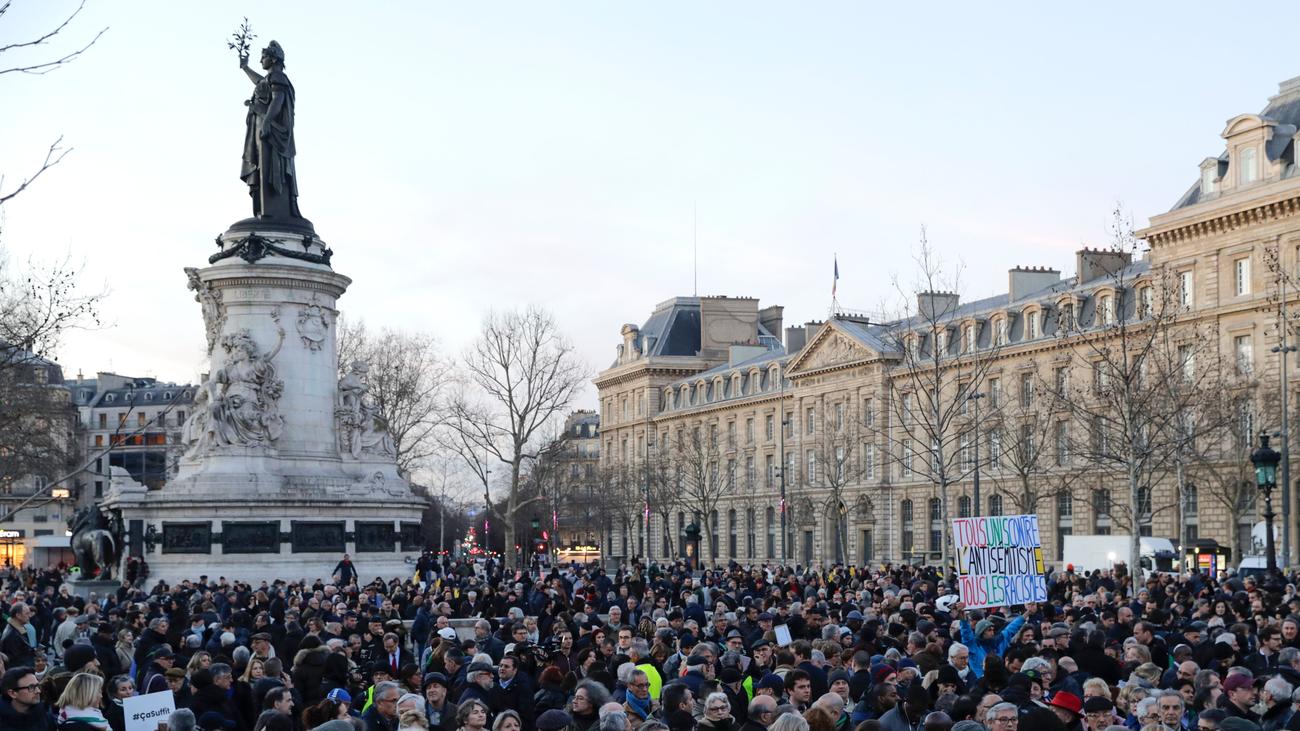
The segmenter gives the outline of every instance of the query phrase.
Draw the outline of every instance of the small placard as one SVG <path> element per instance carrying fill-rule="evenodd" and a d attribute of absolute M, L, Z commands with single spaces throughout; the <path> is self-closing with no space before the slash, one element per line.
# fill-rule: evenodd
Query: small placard
<path fill-rule="evenodd" d="M 157 731 L 160 725 L 166 723 L 170 715 L 175 709 L 174 694 L 169 690 L 149 694 L 128 697 L 123 700 L 123 707 L 126 731 Z"/>

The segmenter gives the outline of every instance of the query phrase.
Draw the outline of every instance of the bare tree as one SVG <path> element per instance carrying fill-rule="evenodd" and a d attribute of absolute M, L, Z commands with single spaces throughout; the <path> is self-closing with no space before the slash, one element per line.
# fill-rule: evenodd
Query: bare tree
<path fill-rule="evenodd" d="M 866 471 L 864 433 L 865 422 L 860 416 L 854 403 L 846 398 L 829 405 L 819 422 L 810 441 L 804 443 L 814 458 L 814 464 L 809 471 L 815 478 L 815 483 L 829 490 L 832 503 L 840 517 L 836 520 L 835 531 L 837 556 L 847 559 L 847 527 L 844 517 L 851 506 L 850 488 L 860 486 Z"/>
<path fill-rule="evenodd" d="M 1008 500 L 1015 514 L 1037 514 L 1042 507 L 1052 505 L 1058 496 L 1069 492 L 1083 471 L 1072 467 L 1074 460 L 1069 418 L 1055 404 L 1053 394 L 1068 382 L 1068 369 L 1061 371 L 1059 365 L 1049 381 L 1035 375 L 1037 396 L 1031 393 L 1027 399 L 1023 394 L 990 405 L 992 413 L 987 425 L 982 425 L 981 464 L 982 474 L 991 479 L 998 492 Z M 980 405 L 991 400 L 985 393 Z"/>
<path fill-rule="evenodd" d="M 1197 418 L 1191 426 L 1185 415 L 1197 413 L 1206 396 L 1227 388 L 1216 345 L 1218 335 L 1208 326 L 1182 319 L 1184 297 L 1174 273 L 1164 268 L 1150 269 L 1132 263 L 1140 248 L 1125 215 L 1117 211 L 1113 216 L 1111 245 L 1107 251 L 1091 252 L 1107 275 L 1089 320 L 1079 319 L 1069 352 L 1075 371 L 1091 374 L 1090 382 L 1056 394 L 1055 403 L 1071 417 L 1076 451 L 1094 473 L 1125 485 L 1126 499 L 1112 502 L 1112 516 L 1131 533 L 1129 565 L 1136 587 L 1142 580 L 1139 533 L 1156 511 L 1173 507 L 1153 505 L 1153 493 L 1187 452 L 1189 439 L 1212 430 L 1213 422 Z"/>
<path fill-rule="evenodd" d="M 719 444 L 718 424 L 713 422 L 697 424 L 680 432 L 681 438 L 673 443 L 671 459 L 675 469 L 680 471 L 681 481 L 680 504 L 696 516 L 704 533 L 708 549 L 708 561 L 715 562 L 718 558 L 715 544 L 718 539 L 714 531 L 713 518 L 721 502 L 733 492 L 735 485 L 734 469 L 728 469 L 728 460 Z M 702 549 L 700 559 L 705 559 Z"/>
<path fill-rule="evenodd" d="M 426 477 L 426 495 L 435 502 L 438 513 L 438 550 L 447 550 L 446 533 L 446 514 L 460 511 L 463 507 L 476 493 L 474 483 L 468 482 L 467 477 L 461 470 L 461 460 L 455 455 L 441 450 L 433 454 L 426 464 L 423 472 Z"/>
<path fill-rule="evenodd" d="M 437 341 L 432 335 L 383 329 L 376 333 L 368 330 L 363 321 L 356 324 L 340 319 L 338 336 L 340 376 L 344 375 L 354 362 L 361 361 L 368 365 L 369 396 L 385 420 L 394 441 L 399 472 L 408 476 L 425 466 L 438 450 L 437 430 L 443 423 L 443 402 L 451 377 L 451 366 L 439 351 Z"/>
<path fill-rule="evenodd" d="M 484 320 L 479 337 L 463 356 L 460 368 L 463 388 L 453 397 L 449 410 L 450 441 L 471 471 L 479 477 L 486 492 L 489 488 L 490 464 L 503 464 L 508 472 L 507 491 L 503 506 L 490 508 L 504 527 L 507 546 L 513 545 L 516 514 L 541 496 L 524 495 L 524 467 L 538 457 L 545 428 L 557 418 L 562 417 L 590 375 L 587 367 L 578 357 L 571 343 L 561 335 L 552 315 L 536 307 L 520 311 L 492 313 Z M 514 566 L 514 556 L 507 551 L 507 565 Z"/>
<path fill-rule="evenodd" d="M 650 510 L 660 519 L 663 532 L 661 537 L 663 544 L 669 547 L 663 558 L 677 558 L 677 544 L 672 535 L 672 515 L 681 507 L 682 485 L 682 470 L 673 458 L 673 438 L 661 436 L 650 462 L 649 470 L 648 495 L 640 498 L 641 503 L 648 500 Z M 627 494 L 623 497 L 627 502 L 638 501 L 637 496 Z M 647 546 L 647 554 L 654 555 L 655 551 Z M 646 543 L 651 543 L 656 538 L 648 537 Z M 679 432 L 678 439 L 682 438 Z"/>
<path fill-rule="evenodd" d="M 61 50 L 40 57 L 10 62 L 7 57 L 0 61 L 0 75 L 12 73 L 44 74 L 57 69 L 73 61 L 97 42 L 108 29 L 104 27 L 87 42 L 70 50 Z M 19 55 L 38 48 L 45 48 L 60 40 L 60 36 L 83 10 L 85 4 L 84 0 L 74 11 L 50 29 L 33 38 L 16 41 L 0 46 L 0 58 L 6 54 Z M 62 136 L 58 136 L 48 147 L 42 163 L 13 189 L 6 192 L 0 175 L 0 206 L 22 193 L 42 174 L 59 163 L 72 149 L 62 147 Z M 12 5 L 12 0 L 0 2 L 0 23 L 4 22 L 6 16 Z"/>
<path fill-rule="evenodd" d="M 973 343 L 966 332 L 960 330 L 959 309 L 960 270 L 947 271 L 930 246 L 923 231 L 916 259 L 918 278 L 910 290 L 896 283 L 905 315 L 890 326 L 885 337 L 896 363 L 886 371 L 887 404 L 891 418 L 874 428 L 905 475 L 919 475 L 935 486 L 940 502 L 941 521 L 947 526 L 951 515 L 950 486 L 971 476 L 975 464 L 962 460 L 962 452 L 971 439 L 972 425 L 965 415 L 969 396 L 983 387 L 1002 344 L 995 333 L 975 334 Z M 945 538 L 941 546 L 941 562 L 949 565 L 950 542 Z"/>

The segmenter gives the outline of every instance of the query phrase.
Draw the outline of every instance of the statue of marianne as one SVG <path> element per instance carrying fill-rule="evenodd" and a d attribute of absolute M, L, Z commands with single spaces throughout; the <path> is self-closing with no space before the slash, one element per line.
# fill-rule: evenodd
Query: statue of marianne
<path fill-rule="evenodd" d="M 295 163 L 294 120 L 295 90 L 284 70 L 285 54 L 278 42 L 272 41 L 262 52 L 260 62 L 267 74 L 261 75 L 249 67 L 246 56 L 241 56 L 240 66 L 255 87 L 252 97 L 244 103 L 248 108 L 242 164 L 241 177 L 249 187 L 255 217 L 280 220 L 303 219 L 298 208 Z"/>

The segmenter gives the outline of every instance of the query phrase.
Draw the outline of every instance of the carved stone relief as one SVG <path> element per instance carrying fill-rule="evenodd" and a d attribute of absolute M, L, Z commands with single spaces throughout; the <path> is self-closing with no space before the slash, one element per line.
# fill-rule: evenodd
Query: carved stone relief
<path fill-rule="evenodd" d="M 369 386 L 367 382 L 368 364 L 363 361 L 356 361 L 351 364 L 350 372 L 339 381 L 335 412 L 341 454 L 346 458 L 358 459 L 367 454 L 391 458 L 396 455 L 395 445 L 386 421 L 369 395 Z"/>
<path fill-rule="evenodd" d="M 206 409 L 196 409 L 195 414 L 206 413 L 206 423 L 186 423 L 186 437 L 200 443 L 209 437 L 213 446 L 268 447 L 279 439 L 284 427 L 278 404 L 284 385 L 277 375 L 273 362 L 283 343 L 285 333 L 279 322 L 278 310 L 272 310 L 272 318 L 276 321 L 279 338 L 270 353 L 263 353 L 247 328 L 222 337 L 221 345 L 226 354 L 225 361 L 204 386 L 206 392 Z"/>
<path fill-rule="evenodd" d="M 184 269 L 188 279 L 188 288 L 196 292 L 195 299 L 201 306 L 201 312 L 203 317 L 207 342 L 207 353 L 211 355 L 223 329 L 226 319 L 222 293 L 214 289 L 210 283 L 204 282 L 198 277 L 198 268 L 188 267 Z"/>
<path fill-rule="evenodd" d="M 325 308 L 314 302 L 300 308 L 297 320 L 297 331 L 304 345 L 314 353 L 320 350 L 328 334 L 329 324 Z"/>

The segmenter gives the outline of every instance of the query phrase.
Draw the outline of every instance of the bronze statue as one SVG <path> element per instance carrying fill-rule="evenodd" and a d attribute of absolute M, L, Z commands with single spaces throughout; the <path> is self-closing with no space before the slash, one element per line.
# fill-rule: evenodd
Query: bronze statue
<path fill-rule="evenodd" d="M 240 53 L 240 66 L 255 87 L 252 97 L 245 103 L 248 108 L 241 177 L 249 187 L 255 218 L 311 225 L 303 220 L 297 204 L 298 193 L 295 166 L 294 118 L 295 96 L 294 88 L 284 70 L 285 56 L 283 49 L 276 41 L 272 41 L 261 53 L 261 65 L 267 74 L 259 74 L 248 66 L 248 55 Z"/>
<path fill-rule="evenodd" d="M 120 521 L 111 521 L 104 516 L 95 505 L 87 505 L 78 509 L 68 523 L 72 535 L 70 543 L 83 580 L 94 578 L 105 580 L 113 577 L 123 536 Z"/>

